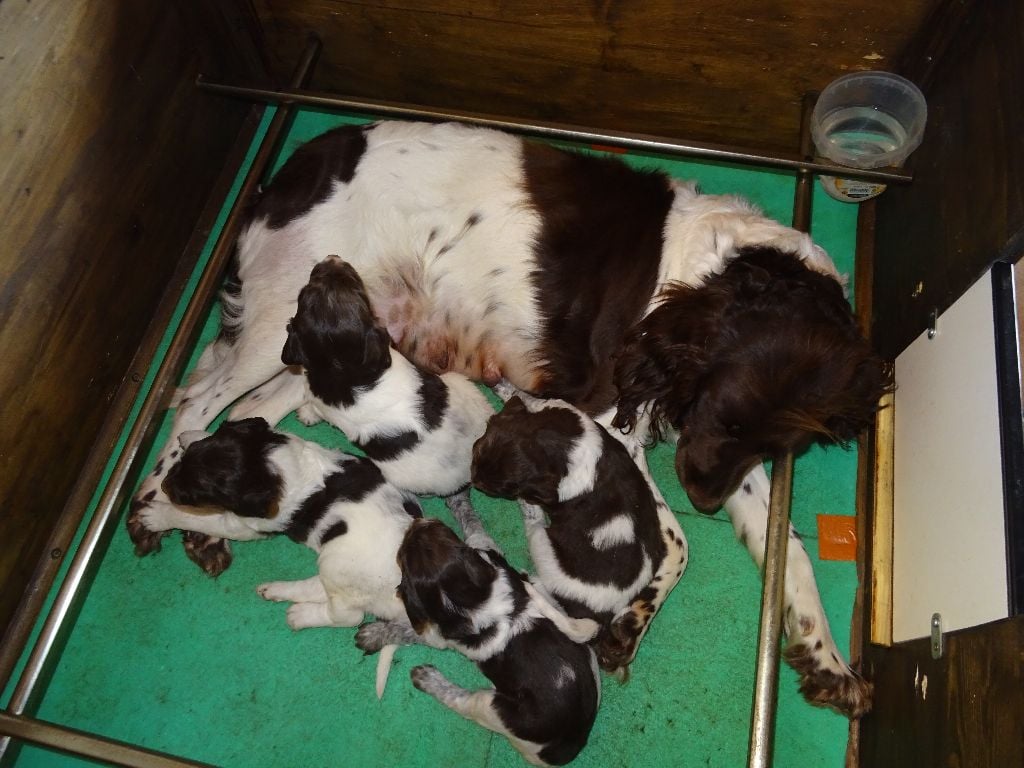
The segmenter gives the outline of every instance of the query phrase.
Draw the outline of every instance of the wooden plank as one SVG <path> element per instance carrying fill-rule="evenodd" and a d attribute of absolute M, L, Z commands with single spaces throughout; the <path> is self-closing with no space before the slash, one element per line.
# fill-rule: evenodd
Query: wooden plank
<path fill-rule="evenodd" d="M 249 105 L 210 97 L 193 88 L 202 61 L 191 30 L 171 5 L 160 2 L 72 3 L 36 0 L 27 13 L 21 4 L 0 3 L 0 39 L 6 75 L 0 83 L 7 118 L 0 139 L 0 207 L 6 227 L 0 245 L 0 348 L 5 356 L 0 379 L 0 491 L 4 509 L 0 525 L 0 628 L 6 626 L 94 441 L 146 327 L 175 268 Z"/>
<path fill-rule="evenodd" d="M 929 640 L 924 639 L 887 647 L 870 646 L 867 656 L 876 691 L 875 708 L 862 722 L 861 765 L 867 768 L 904 768 L 908 766 L 969 766 L 973 768 L 1001 768 L 1024 765 L 1024 689 L 1024 617 L 1017 617 L 946 635 L 944 657 L 932 660 Z"/>
<path fill-rule="evenodd" d="M 924 141 L 907 162 L 916 175 L 914 183 L 906 188 L 891 187 L 878 200 L 875 338 L 882 353 L 893 359 L 927 327 L 930 312 L 946 310 L 1003 253 L 1010 238 L 1024 226 L 1024 189 L 1018 180 L 1024 176 L 1024 102 L 1019 97 L 1024 69 L 1024 3 L 985 2 L 981 0 L 944 0 L 939 13 L 902 58 L 899 70 L 922 85 L 930 110 Z"/>
<path fill-rule="evenodd" d="M 882 399 L 875 426 L 873 519 L 872 517 L 870 632 L 871 642 L 885 645 L 892 644 L 892 591 L 894 428 L 895 419 L 894 396 L 888 393 Z"/>
<path fill-rule="evenodd" d="M 624 3 L 527 0 L 515 3 L 465 0 L 383 0 L 255 0 L 277 62 L 293 60 L 308 29 L 324 38 L 325 53 L 313 86 L 356 96 L 645 133 L 785 151 L 799 144 L 800 97 L 850 70 L 884 68 L 938 0 L 864 0 L 853 4 L 837 0 L 766 6 L 758 0 Z"/>

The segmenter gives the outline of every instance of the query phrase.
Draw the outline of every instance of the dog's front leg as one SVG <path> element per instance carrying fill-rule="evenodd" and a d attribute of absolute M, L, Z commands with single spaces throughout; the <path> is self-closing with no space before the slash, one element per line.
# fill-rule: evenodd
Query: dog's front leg
<path fill-rule="evenodd" d="M 809 702 L 834 709 L 851 718 L 859 717 L 871 709 L 872 686 L 845 662 L 832 636 L 820 598 L 810 559 L 799 536 L 790 525 L 785 571 L 784 618 L 788 644 L 785 650 L 785 659 L 800 674 L 800 691 Z M 737 537 L 747 548 L 759 568 L 763 567 L 768 519 L 770 484 L 763 466 L 758 465 L 745 477 L 737 491 L 726 500 L 725 507 L 732 520 Z"/>
<path fill-rule="evenodd" d="M 475 549 L 492 550 L 502 554 L 502 550 L 487 532 L 484 527 L 471 503 L 469 490 L 468 488 L 444 499 L 445 503 L 462 530 L 465 542 Z"/>

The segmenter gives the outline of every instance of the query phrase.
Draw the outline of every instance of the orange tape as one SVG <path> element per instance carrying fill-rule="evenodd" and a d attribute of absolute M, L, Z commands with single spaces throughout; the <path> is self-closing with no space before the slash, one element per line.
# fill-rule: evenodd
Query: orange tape
<path fill-rule="evenodd" d="M 819 542 L 819 556 L 821 560 L 856 561 L 857 538 L 856 533 L 856 517 L 847 515 L 817 515 L 817 523 Z"/>

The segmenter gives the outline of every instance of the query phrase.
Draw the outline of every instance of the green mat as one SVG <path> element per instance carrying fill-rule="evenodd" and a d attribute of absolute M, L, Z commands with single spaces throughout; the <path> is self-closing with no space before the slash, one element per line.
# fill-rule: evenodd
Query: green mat
<path fill-rule="evenodd" d="M 454 653 L 416 647 L 399 649 L 385 697 L 379 702 L 374 695 L 375 657 L 364 657 L 353 645 L 354 630 L 326 628 L 292 632 L 285 623 L 285 605 L 262 601 L 254 587 L 265 580 L 305 578 L 317 573 L 313 552 L 284 538 L 234 544 L 235 564 L 217 580 L 209 579 L 185 558 L 177 536 L 167 538 L 162 552 L 136 559 L 121 519 L 105 549 L 34 714 L 42 719 L 205 762 L 227 766 L 381 766 L 517 766 L 525 764 L 505 740 L 463 720 L 411 686 L 407 671 L 418 663 L 433 663 L 455 682 L 471 688 L 487 683 L 472 663 Z M 629 684 L 605 678 L 602 702 L 589 744 L 572 765 L 583 767 L 644 766 L 737 766 L 746 765 L 760 598 L 760 576 L 723 513 L 708 518 L 693 511 L 675 479 L 670 445 L 650 451 L 651 470 L 681 521 L 690 545 L 690 565 L 642 644 Z M 854 563 L 817 561 L 816 514 L 854 514 L 856 452 L 815 449 L 797 461 L 792 515 L 815 565 L 824 605 L 840 646 L 846 651 L 856 580 Z M 797 693 L 795 673 L 782 669 L 775 746 L 775 766 L 842 766 L 848 722 L 839 715 L 807 705 Z M 793 175 L 643 156 L 627 156 L 631 165 L 662 167 L 681 179 L 697 179 L 705 192 L 743 194 L 783 223 L 791 219 Z M 852 274 L 856 207 L 830 200 L 816 184 L 812 230 L 816 241 L 829 251 L 841 271 Z M 530 567 L 517 506 L 473 495 L 483 521 L 517 567 Z M 303 110 L 291 130 L 281 157 L 309 138 L 350 118 Z M 10 750 L 4 766 L 72 766 L 92 763 L 28 745 Z M 334 446 L 348 447 L 337 432 L 323 425 L 309 430 L 290 416 L 281 427 Z M 442 502 L 426 500 L 426 513 L 452 522 Z M 192 360 L 218 329 L 214 311 Z"/>

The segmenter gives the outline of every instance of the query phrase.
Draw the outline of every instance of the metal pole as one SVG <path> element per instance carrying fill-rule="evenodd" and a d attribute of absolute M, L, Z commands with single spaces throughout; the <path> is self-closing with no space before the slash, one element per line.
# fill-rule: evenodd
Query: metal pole
<path fill-rule="evenodd" d="M 180 373 L 186 361 L 194 332 L 205 315 L 209 303 L 221 284 L 223 272 L 243 220 L 245 203 L 256 189 L 276 150 L 278 140 L 287 124 L 293 107 L 286 105 L 277 110 L 244 181 L 198 284 L 192 301 L 188 305 L 147 395 L 90 522 L 16 686 L 5 713 L 16 715 L 24 714 L 83 581 L 88 567 L 107 528 L 116 521 L 118 509 L 116 503 L 147 431 L 149 424 L 165 403 L 164 394 Z M 319 39 L 311 38 L 296 69 L 292 82 L 298 88 L 308 80 L 321 47 Z M 0 724 L 0 759 L 4 755 L 10 741 L 4 719 Z"/>
<path fill-rule="evenodd" d="M 785 576 L 789 530 L 794 458 L 790 452 L 773 460 L 767 533 L 765 549 L 763 587 L 755 683 L 751 722 L 748 766 L 752 768 L 768 768 L 772 762 L 782 631 Z M 804 168 L 798 174 L 794 203 L 793 227 L 805 232 L 810 230 L 811 196 L 813 189 L 813 174 Z M 801 154 L 807 158 L 811 153 L 809 122 L 815 99 L 815 95 L 804 95 L 801 129 Z"/>
<path fill-rule="evenodd" d="M 105 763 L 136 768 L 209 768 L 208 764 L 193 761 L 142 748 L 40 720 L 0 712 L 0 728 L 15 738 L 34 743 L 78 756 L 88 757 Z"/>
<path fill-rule="evenodd" d="M 314 106 L 396 118 L 462 122 L 550 139 L 584 143 L 596 143 L 633 150 L 685 156 L 795 171 L 805 171 L 889 183 L 909 183 L 913 175 L 904 169 L 855 169 L 824 162 L 817 162 L 807 156 L 762 154 L 734 147 L 693 141 L 684 141 L 650 135 L 610 131 L 598 132 L 575 126 L 540 121 L 528 122 L 479 113 L 437 110 L 401 103 L 352 98 L 331 94 L 296 89 L 286 90 L 265 89 L 210 82 L 201 77 L 197 79 L 198 87 L 216 93 L 259 101 Z"/>

